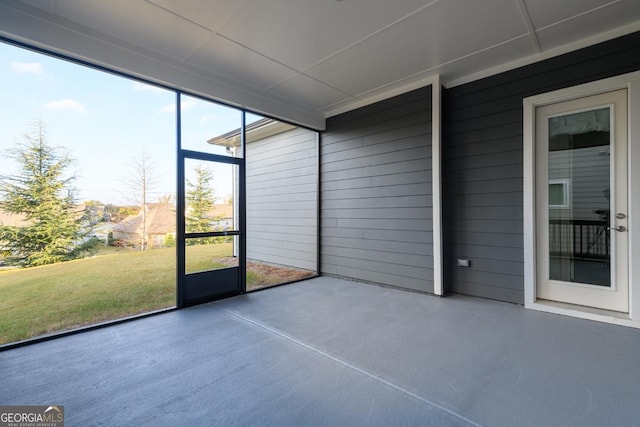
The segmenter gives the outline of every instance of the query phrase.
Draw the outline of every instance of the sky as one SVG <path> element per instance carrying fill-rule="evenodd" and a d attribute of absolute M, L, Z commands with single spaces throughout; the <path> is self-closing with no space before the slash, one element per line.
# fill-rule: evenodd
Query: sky
<path fill-rule="evenodd" d="M 157 181 L 152 198 L 176 193 L 176 96 L 174 92 L 9 45 L 0 42 L 0 76 L 3 98 L 0 108 L 0 175 L 10 175 L 16 172 L 15 161 L 7 157 L 7 150 L 15 146 L 30 129 L 35 121 L 42 119 L 46 126 L 47 144 L 64 147 L 75 161 L 67 172 L 76 176 L 77 201 L 98 200 L 104 203 L 130 204 L 134 197 L 130 183 L 135 157 L 139 158 L 144 150 L 154 164 L 152 171 Z M 224 150 L 205 143 L 208 139 L 240 127 L 240 111 L 225 106 L 182 95 L 182 138 L 184 147 L 224 155 Z M 214 175 L 214 191 L 221 199 L 230 197 L 232 179 L 213 163 L 206 163 Z"/>

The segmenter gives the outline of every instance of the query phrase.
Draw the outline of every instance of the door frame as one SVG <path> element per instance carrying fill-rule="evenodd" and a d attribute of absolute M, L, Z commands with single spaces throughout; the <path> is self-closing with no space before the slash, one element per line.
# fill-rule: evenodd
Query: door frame
<path fill-rule="evenodd" d="M 597 156 L 601 161 L 606 157 L 608 187 L 610 191 L 609 207 L 613 213 L 606 218 L 608 222 L 607 227 L 614 224 L 627 226 L 627 219 L 618 219 L 614 216 L 618 211 L 627 214 L 628 177 L 627 164 L 628 131 L 627 90 L 623 89 L 536 107 L 536 185 L 537 247 L 538 297 L 554 301 L 563 301 L 569 304 L 590 306 L 624 313 L 628 313 L 628 232 L 608 232 L 604 234 L 609 245 L 610 283 L 604 286 L 559 278 L 550 278 L 551 259 L 549 222 L 552 216 L 548 202 L 551 171 L 552 165 L 549 132 L 549 118 L 565 116 L 583 112 L 606 108 L 611 119 L 611 127 L 609 134 L 609 144 L 610 155 L 605 157 Z M 582 179 L 579 176 L 563 180 L 568 184 L 579 186 Z M 564 156 L 573 151 L 564 150 L 555 153 Z M 573 204 L 573 200 L 565 200 L 569 206 Z"/>
<path fill-rule="evenodd" d="M 182 148 L 181 113 L 181 92 L 177 92 L 177 172 L 177 180 L 176 207 L 177 211 L 176 250 L 176 308 L 183 308 L 245 293 L 246 289 L 246 157 L 246 111 L 241 110 L 240 121 L 240 139 L 241 153 L 240 157 L 235 157 L 190 150 Z M 237 228 L 232 231 L 193 233 L 186 233 L 186 179 L 185 164 L 187 159 L 199 160 L 211 162 L 238 166 L 238 184 L 237 193 L 232 196 L 240 199 L 235 201 L 238 215 Z M 225 237 L 232 236 L 237 237 L 237 248 L 238 266 L 186 274 L 186 239 L 197 237 Z"/>
<path fill-rule="evenodd" d="M 640 168 L 630 166 L 640 164 L 640 143 L 634 143 L 634 138 L 640 138 L 640 120 L 632 118 L 640 118 L 640 72 L 635 72 L 525 98 L 523 102 L 523 174 L 524 256 L 524 299 L 526 308 L 598 321 L 640 328 L 640 190 L 634 193 L 631 183 L 640 181 Z M 611 91 L 626 88 L 628 92 L 628 180 L 629 184 L 628 197 L 629 268 L 629 313 L 621 313 L 537 299 L 536 278 L 537 255 L 536 240 L 537 232 L 536 227 L 535 126 L 536 108 L 543 106 Z"/>

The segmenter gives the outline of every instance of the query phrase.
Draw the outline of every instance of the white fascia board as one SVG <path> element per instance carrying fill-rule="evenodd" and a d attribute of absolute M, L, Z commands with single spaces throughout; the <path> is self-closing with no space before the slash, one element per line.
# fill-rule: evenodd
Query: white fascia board
<path fill-rule="evenodd" d="M 210 73 L 206 73 L 179 62 L 148 51 L 114 38 L 47 13 L 19 2 L 0 3 L 0 36 L 33 47 L 137 78 L 169 88 L 221 102 L 229 105 L 290 122 L 317 130 L 325 129 L 325 116 L 317 111 L 306 110 L 271 96 L 266 96 L 258 91 Z"/>

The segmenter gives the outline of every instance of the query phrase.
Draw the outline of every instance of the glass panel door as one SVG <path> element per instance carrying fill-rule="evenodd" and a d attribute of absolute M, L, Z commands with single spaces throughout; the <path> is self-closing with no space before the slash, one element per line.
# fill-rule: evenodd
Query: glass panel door
<path fill-rule="evenodd" d="M 628 311 L 627 179 L 627 97 L 625 89 L 539 107 L 536 111 L 536 194 L 538 282 L 537 298 L 622 312 Z"/>
<path fill-rule="evenodd" d="M 609 227 L 611 196 L 611 133 L 610 122 L 612 107 L 608 107 L 556 116 L 548 118 L 549 139 L 548 150 L 548 181 L 549 195 L 548 199 L 549 233 L 549 279 L 611 287 L 611 241 Z"/>

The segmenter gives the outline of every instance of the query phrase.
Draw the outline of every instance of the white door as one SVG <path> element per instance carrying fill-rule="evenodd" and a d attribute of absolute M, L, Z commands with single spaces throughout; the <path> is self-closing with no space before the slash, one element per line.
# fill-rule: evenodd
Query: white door
<path fill-rule="evenodd" d="M 622 312 L 629 312 L 628 256 L 627 163 L 627 90 L 624 89 L 543 106 L 536 108 L 535 138 L 536 148 L 536 204 L 537 298 L 541 299 Z"/>

